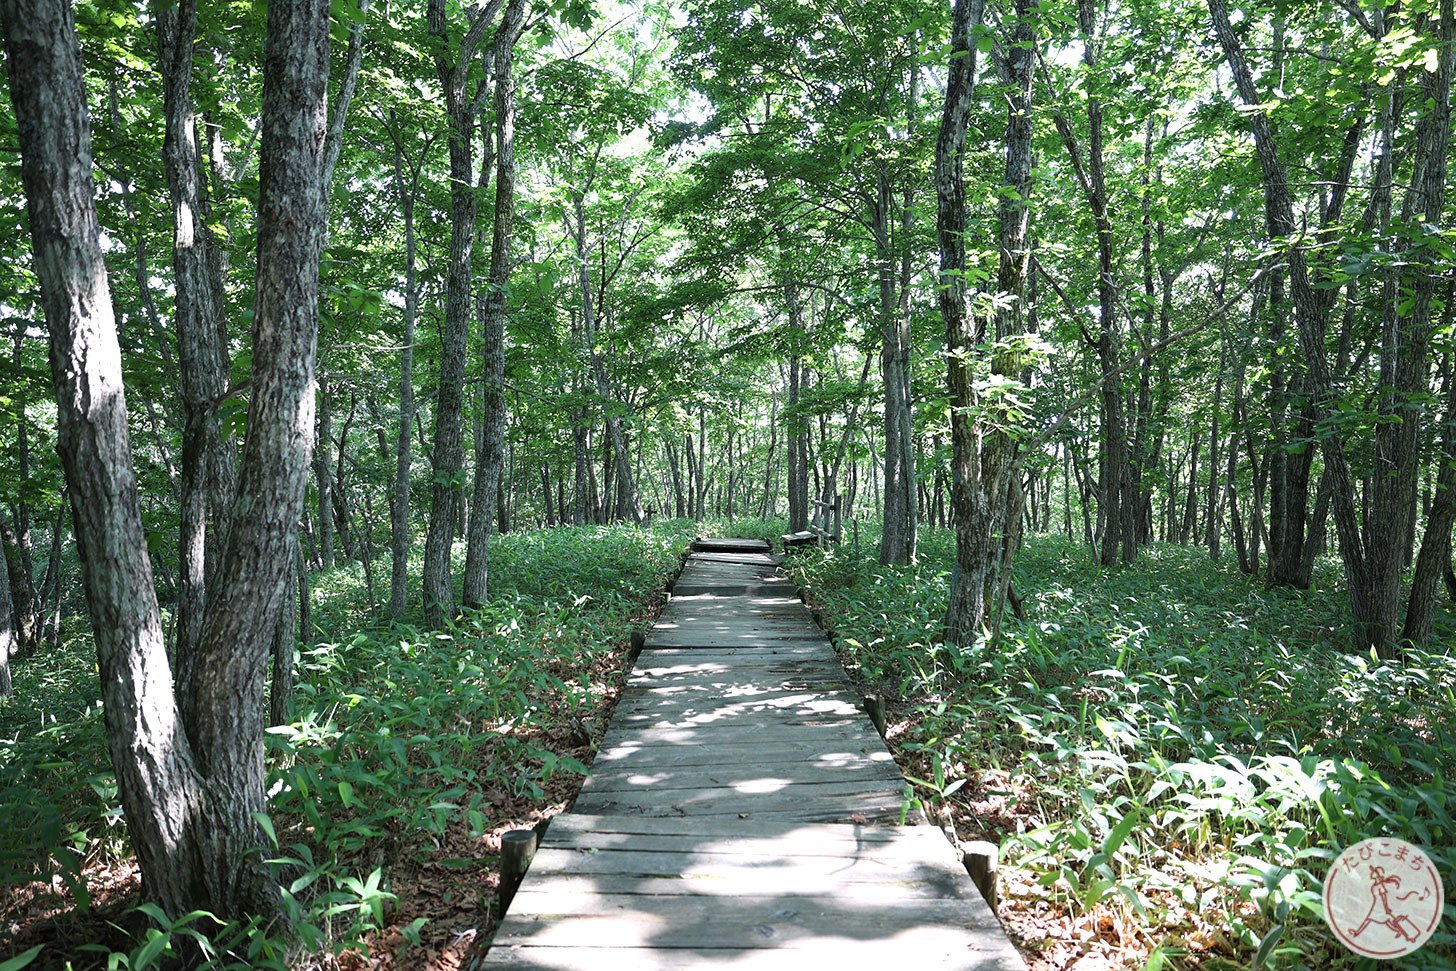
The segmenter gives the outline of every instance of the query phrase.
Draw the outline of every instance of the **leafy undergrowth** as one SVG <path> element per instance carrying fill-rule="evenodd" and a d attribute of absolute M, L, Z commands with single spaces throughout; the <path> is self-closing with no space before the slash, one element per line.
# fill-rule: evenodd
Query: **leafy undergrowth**
<path fill-rule="evenodd" d="M 999 643 L 952 648 L 940 636 L 953 552 L 949 533 L 927 533 L 918 568 L 886 568 L 847 548 L 805 554 L 792 561 L 855 675 L 890 699 L 891 740 L 926 809 L 965 839 L 989 839 L 1002 847 L 1000 916 L 1036 971 L 1106 968 L 1366 968 L 1335 942 L 1322 920 L 1321 881 L 1339 850 L 1370 835 L 1398 836 L 1425 847 L 1446 875 L 1456 871 L 1456 658 L 1412 650 L 1402 664 L 1382 663 L 1344 649 L 1345 611 L 1340 593 L 1272 590 L 1195 550 L 1155 546 L 1128 569 L 1100 571 L 1083 548 L 1054 538 L 1033 539 L 1018 557 L 1017 588 L 1027 596 L 1025 621 L 1007 618 Z M 1456 968 L 1456 907 L 1448 904 L 1442 927 L 1423 949 L 1393 967 Z"/>
<path fill-rule="evenodd" d="M 8 827 L 0 852 L 0 963 L 44 944 L 31 967 L 166 967 L 183 938 L 203 930 L 221 968 L 449 968 L 466 966 L 492 931 L 500 835 L 553 814 L 576 795 L 592 749 L 625 677 L 628 635 L 658 608 L 656 593 L 677 566 L 695 524 L 669 521 L 651 529 L 583 527 L 504 535 L 492 543 L 492 600 L 448 630 L 427 631 L 404 625 L 373 626 L 301 650 L 292 724 L 269 731 L 267 743 L 272 845 L 264 848 L 273 862 L 298 935 L 291 942 L 244 924 L 221 927 L 201 916 L 159 927 L 137 908 L 139 885 L 105 752 L 95 663 L 88 639 L 78 636 L 64 650 L 17 667 L 17 700 L 0 709 L 0 815 Z M 324 622 L 354 623 L 366 613 L 356 567 L 314 579 Z"/>

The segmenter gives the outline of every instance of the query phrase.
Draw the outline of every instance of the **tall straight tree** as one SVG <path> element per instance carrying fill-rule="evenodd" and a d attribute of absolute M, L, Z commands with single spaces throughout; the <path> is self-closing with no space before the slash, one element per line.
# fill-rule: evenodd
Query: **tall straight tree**
<path fill-rule="evenodd" d="M 1016 443 L 1003 423 L 990 416 L 997 405 L 978 391 L 978 368 L 987 337 L 999 342 L 1022 333 L 1029 247 L 1027 241 L 1032 158 L 1031 85 L 1034 57 L 1031 0 L 1017 0 L 995 49 L 1001 63 L 1008 107 L 1003 186 L 998 203 L 998 260 L 993 331 L 988 335 L 987 316 L 970 307 L 967 297 L 966 213 L 962 155 L 974 94 L 977 47 L 971 43 L 971 31 L 980 25 L 985 0 L 956 0 L 945 110 L 936 147 L 936 177 L 941 274 L 939 302 L 945 327 L 953 445 L 952 519 L 956 534 L 956 559 L 945 629 L 952 642 L 969 643 L 983 627 L 1006 553 L 1005 537 L 1018 513 L 1012 489 L 1016 463 Z M 990 372 L 1012 380 L 1017 373 L 1016 355 L 1002 345 L 991 352 Z"/>
<path fill-rule="evenodd" d="M 415 416 L 413 355 L 420 298 L 415 210 L 420 190 L 421 172 L 428 143 L 419 156 L 407 156 L 404 137 L 395 109 L 391 109 L 385 126 L 393 143 L 392 189 L 400 213 L 404 246 L 404 300 L 399 383 L 399 414 L 396 430 L 395 467 L 390 496 L 391 546 L 391 587 L 389 610 L 393 617 L 402 618 L 407 609 L 408 565 L 410 538 L 410 478 L 412 447 L 411 429 Z"/>
<path fill-rule="evenodd" d="M 429 0 L 427 14 L 437 73 L 443 92 L 449 125 L 450 211 L 450 244 L 446 283 L 446 302 L 437 391 L 433 448 L 431 505 L 422 578 L 426 623 L 439 626 L 450 618 L 454 608 L 450 562 L 457 521 L 461 508 L 464 461 L 462 413 L 471 305 L 472 264 L 477 206 L 472 147 L 478 101 L 469 84 L 475 55 L 505 0 L 492 0 L 469 9 L 467 30 L 457 45 L 450 35 L 446 0 Z"/>
<path fill-rule="evenodd" d="M 477 312 L 483 337 L 484 377 L 482 384 L 484 430 L 476 464 L 477 469 L 472 498 L 466 566 L 463 581 L 463 602 L 466 607 L 482 606 L 487 595 L 489 545 L 502 476 L 505 417 L 505 326 L 515 205 L 515 92 L 512 74 L 514 48 L 523 26 L 525 0 L 508 0 L 492 49 L 495 121 L 494 126 L 495 191 L 489 269 L 485 286 L 476 294 Z"/>
<path fill-rule="evenodd" d="M 51 345 L 52 374 L 58 402 L 58 446 L 65 472 L 99 661 L 108 745 L 146 894 L 173 915 L 203 908 L 222 918 L 278 911 L 277 891 L 256 848 L 263 842 L 258 819 L 263 812 L 262 707 L 265 665 L 286 581 L 287 557 L 301 508 L 309 457 L 317 315 L 317 262 L 323 210 L 319 181 L 328 71 L 329 4 L 323 0 L 275 0 L 268 6 L 251 400 L 236 502 L 248 514 L 233 516 L 215 596 L 210 599 L 190 680 L 174 696 L 132 467 L 121 361 L 94 203 L 90 126 L 73 15 L 66 0 L 3 0 L 0 7 L 34 254 Z"/>

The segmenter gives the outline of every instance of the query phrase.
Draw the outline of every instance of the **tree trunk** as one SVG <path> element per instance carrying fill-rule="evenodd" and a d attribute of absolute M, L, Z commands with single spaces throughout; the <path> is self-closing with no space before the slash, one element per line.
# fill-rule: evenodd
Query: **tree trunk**
<path fill-rule="evenodd" d="M 5 566 L 15 624 L 16 652 L 25 657 L 35 652 L 39 644 L 41 603 L 34 585 L 33 563 L 29 548 L 30 540 L 28 527 L 22 531 L 0 516 L 0 543 L 3 547 Z"/>
<path fill-rule="evenodd" d="M 881 343 L 881 363 L 885 402 L 884 415 L 885 450 L 884 459 L 883 525 L 880 562 L 884 564 L 907 564 L 913 560 L 916 542 L 916 505 L 914 461 L 908 377 L 910 342 L 908 315 L 901 313 L 897 297 L 895 256 L 890 233 L 891 192 L 887 173 L 882 166 L 878 176 L 878 193 L 873 215 L 879 285 L 879 319 Z"/>
<path fill-rule="evenodd" d="M 476 479 L 472 496 L 469 539 L 463 586 L 463 602 L 466 607 L 481 607 L 487 599 L 492 510 L 499 505 L 502 479 L 505 425 L 505 318 L 511 263 L 510 251 L 515 207 L 514 115 L 515 97 L 512 73 L 513 49 L 521 29 L 524 0 L 510 0 L 495 38 L 492 55 L 495 119 L 495 197 L 489 269 L 485 288 L 477 296 L 477 312 L 484 342 L 484 372 L 482 385 L 483 439 L 476 457 Z"/>
<path fill-rule="evenodd" d="M 1429 644 L 1432 631 L 1432 618 L 1443 571 L 1450 569 L 1452 527 L 1456 522 L 1456 380 L 1449 354 L 1443 367 L 1446 401 L 1440 439 L 1439 464 L 1434 497 L 1420 547 L 1402 631 L 1402 641 L 1417 645 Z M 1451 294 L 1448 289 L 1447 304 L 1449 317 L 1451 309 Z"/>
<path fill-rule="evenodd" d="M 451 552 L 462 505 L 464 459 L 462 414 L 471 302 L 471 278 L 477 199 L 473 176 L 472 139 L 475 122 L 475 100 L 467 89 L 470 66 L 489 20 L 499 10 L 499 3 L 474 11 L 469 29 L 456 48 L 449 35 L 445 0 L 429 0 L 427 7 L 428 28 L 435 47 L 435 66 L 444 94 L 449 127 L 451 202 L 450 250 L 446 279 L 445 319 L 441 342 L 432 461 L 432 498 L 422 577 L 426 624 L 436 628 L 450 619 L 454 610 L 451 576 Z"/>
<path fill-rule="evenodd" d="M 318 378 L 318 415 L 314 467 L 317 504 L 317 536 L 321 569 L 330 570 L 335 566 L 337 526 L 335 517 L 332 474 L 333 424 L 332 400 L 327 372 Z"/>
<path fill-rule="evenodd" d="M 64 1 L 38 0 L 20 11 L 14 0 L 0 2 L 38 278 L 41 282 L 58 404 L 58 447 L 66 475 L 100 669 L 108 743 L 146 894 L 174 916 L 199 908 L 225 918 L 277 913 L 276 889 L 254 848 L 263 841 L 256 815 L 264 811 L 261 718 L 264 668 L 293 532 L 299 516 L 310 442 L 295 431 L 312 425 L 318 245 L 323 213 L 319 177 L 327 76 L 328 4 L 274 0 L 269 7 L 264 94 L 258 278 L 249 433 L 238 497 L 250 512 L 232 524 L 189 682 L 173 696 L 132 466 L 119 354 L 95 212 L 89 122 L 72 15 Z"/>
<path fill-rule="evenodd" d="M 966 218 L 962 155 L 975 84 L 977 48 L 969 41 L 985 10 L 983 0 L 956 0 L 953 17 L 951 62 L 935 164 L 938 207 L 938 237 L 941 260 L 940 310 L 945 324 L 953 454 L 952 520 L 956 533 L 956 557 L 945 627 L 948 640 L 968 645 L 986 624 L 1007 555 L 1006 541 L 1018 512 L 1012 505 L 1017 445 L 998 420 L 982 426 L 970 411 L 978 403 L 973 356 L 986 338 L 984 318 L 972 317 L 967 304 L 964 275 Z M 994 338 L 998 340 L 1021 332 L 1028 255 L 1027 230 L 1031 161 L 1031 99 L 1033 27 L 1027 0 L 1020 0 L 997 45 L 997 55 L 1004 64 L 1009 106 L 1003 187 L 998 208 L 998 296 Z M 993 373 L 1009 377 L 1020 371 L 1015 355 L 998 350 L 989 364 Z"/>
<path fill-rule="evenodd" d="M 804 381 L 802 351 L 805 335 L 803 307 L 797 283 L 791 278 L 784 283 L 784 293 L 790 328 L 790 351 L 788 401 L 785 411 L 787 446 L 787 477 L 789 533 L 807 530 L 809 519 L 809 501 L 807 455 L 807 438 L 804 419 L 798 410 Z M 785 231 L 781 225 L 780 232 L 782 240 Z"/>
<path fill-rule="evenodd" d="M 402 218 L 405 247 L 405 280 L 403 334 L 400 364 L 399 395 L 399 414 L 396 435 L 395 466 L 390 498 L 391 536 L 391 588 L 389 610 L 391 616 L 400 620 L 407 610 L 409 576 L 410 516 L 410 479 L 412 456 L 411 424 L 415 417 L 413 358 L 420 294 L 417 265 L 417 242 L 414 219 L 415 205 L 418 196 L 421 160 L 406 160 L 401 139 L 396 133 L 398 125 L 395 113 L 391 110 L 389 130 L 395 141 L 393 160 L 393 187 Z"/>
<path fill-rule="evenodd" d="M 1220 355 L 1215 385 L 1213 404 L 1210 416 L 1209 448 L 1207 457 L 1208 481 L 1205 493 L 1205 531 L 1204 542 L 1211 560 L 1219 559 L 1222 529 L 1219 511 L 1219 450 L 1221 443 L 1219 426 L 1221 414 L 1224 379 L 1224 342 L 1220 339 Z"/>
<path fill-rule="evenodd" d="M 195 137 L 196 123 L 190 91 L 196 23 L 196 0 L 182 0 L 179 4 L 158 0 L 152 6 L 157 25 L 165 121 L 163 157 L 172 206 L 174 233 L 175 322 L 180 362 L 180 394 L 184 417 L 181 471 L 179 550 L 181 582 L 177 605 L 179 674 L 184 673 L 199 645 L 206 606 L 207 580 L 214 575 L 227 533 L 227 518 L 232 498 L 235 458 L 223 439 L 218 422 L 218 408 L 227 389 L 230 368 L 226 347 L 227 336 L 218 299 L 222 282 L 213 276 L 212 237 L 205 224 L 199 177 L 201 159 Z"/>
<path fill-rule="evenodd" d="M 294 662 L 296 645 L 298 640 L 298 616 L 291 607 L 298 600 L 300 579 L 304 569 L 296 535 L 293 542 L 293 555 L 290 561 L 282 608 L 279 612 L 271 649 L 272 673 L 269 691 L 268 724 L 274 727 L 289 724 L 294 681 Z"/>
<path fill-rule="evenodd" d="M 0 698 L 8 698 L 14 694 L 9 660 L 17 647 L 17 626 L 15 622 L 9 579 L 5 571 L 0 571 Z"/>

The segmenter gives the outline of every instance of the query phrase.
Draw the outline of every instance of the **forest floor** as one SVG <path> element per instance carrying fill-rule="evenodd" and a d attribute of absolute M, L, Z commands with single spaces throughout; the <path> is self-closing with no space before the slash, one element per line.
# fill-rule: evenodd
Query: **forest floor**
<path fill-rule="evenodd" d="M 1332 943 L 1318 915 L 1318 882 L 1336 849 L 1378 830 L 1423 844 L 1450 873 L 1456 844 L 1456 664 L 1448 654 L 1413 652 L 1402 666 L 1383 665 L 1344 649 L 1345 609 L 1332 575 L 1314 592 L 1272 591 L 1199 551 L 1154 547 L 1133 568 L 1099 571 L 1081 547 L 1051 537 L 1031 540 L 1019 558 L 1017 589 L 1027 597 L 1026 620 L 1007 619 L 999 643 L 949 649 L 937 637 L 950 559 L 949 534 L 927 530 L 918 568 L 880 568 L 868 530 L 863 547 L 804 552 L 790 562 L 854 677 L 890 700 L 889 742 L 928 814 L 962 839 L 988 839 L 1002 845 L 999 915 L 1034 971 L 1247 968 L 1258 955 L 1272 968 L 1355 967 Z M 647 530 L 581 528 L 508 535 L 493 544 L 494 599 L 484 610 L 443 633 L 376 623 L 358 565 L 315 578 L 316 644 L 301 653 L 294 723 L 268 735 L 276 859 L 309 957 L 279 937 L 235 924 L 211 936 L 229 967 L 469 969 L 493 933 L 499 837 L 570 805 L 627 675 L 629 632 L 648 624 L 696 526 L 679 522 Z M 62 651 L 17 666 L 17 699 L 0 709 L 0 814 L 9 828 L 0 848 L 0 962 L 44 944 L 30 968 L 163 967 L 178 936 L 147 928 L 136 908 L 139 888 L 106 763 L 90 639 L 79 635 Z M 1456 968 L 1456 936 L 1448 926 L 1404 968 Z"/>

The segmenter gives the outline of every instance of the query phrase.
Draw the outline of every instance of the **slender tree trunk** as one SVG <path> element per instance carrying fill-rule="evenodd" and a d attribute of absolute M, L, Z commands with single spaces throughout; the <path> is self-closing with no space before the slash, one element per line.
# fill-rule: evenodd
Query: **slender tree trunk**
<path fill-rule="evenodd" d="M 40 602 L 34 583 L 33 566 L 29 548 L 29 530 L 20 531 L 6 519 L 0 516 L 0 542 L 4 548 L 5 568 L 15 622 L 16 651 L 23 656 L 31 655 L 38 648 L 40 633 Z"/>
<path fill-rule="evenodd" d="M 480 607 L 487 598 L 491 511 L 499 504 L 502 480 L 505 426 L 505 325 L 515 204 L 514 114 L 515 97 L 512 73 L 513 49 L 521 29 L 524 0 L 509 0 L 492 50 L 495 120 L 495 195 L 489 270 L 485 289 L 477 295 L 477 311 L 484 340 L 483 423 L 482 447 L 477 454 L 477 474 L 472 500 L 467 558 L 463 584 L 463 604 L 468 607 Z"/>
<path fill-rule="evenodd" d="M 791 343 L 789 369 L 788 405 L 785 410 L 786 430 L 789 533 L 801 532 L 807 529 L 809 518 L 809 501 L 807 455 L 807 438 L 804 419 L 798 410 L 804 382 L 804 370 L 802 362 L 802 348 L 805 337 L 805 326 L 802 302 L 797 283 L 791 278 L 784 283 L 784 292 L 789 321 Z M 781 240 L 785 231 L 780 227 Z"/>
<path fill-rule="evenodd" d="M 1207 463 L 1208 469 L 1208 482 L 1205 494 L 1205 533 L 1204 542 L 1211 559 L 1216 561 L 1220 556 L 1221 526 L 1219 511 L 1219 471 L 1220 425 L 1224 380 L 1224 345 L 1220 340 L 1220 357 L 1216 379 L 1212 411 L 1210 417 L 1209 446 Z"/>
<path fill-rule="evenodd" d="M 227 389 L 229 367 L 224 324 L 218 299 L 222 281 L 213 278 L 212 241 L 205 223 L 199 176 L 201 158 L 195 137 L 196 123 L 190 91 L 196 23 L 196 0 L 155 0 L 153 10 L 157 26 L 165 120 L 163 159 L 172 203 L 174 229 L 175 327 L 178 337 L 181 399 L 184 413 L 179 544 L 181 582 L 177 608 L 179 673 L 184 674 L 199 644 L 206 605 L 207 580 L 215 570 L 227 532 L 227 515 L 232 499 L 234 459 L 221 434 L 216 412 Z"/>
<path fill-rule="evenodd" d="M 700 521 L 706 518 L 706 507 L 705 502 L 708 485 L 706 473 L 706 408 L 700 405 L 698 416 L 698 457 L 696 467 L 697 480 L 696 485 L 696 519 Z"/>
<path fill-rule="evenodd" d="M 318 540 L 321 569 L 330 570 L 336 565 L 336 528 L 333 474 L 333 423 L 332 400 L 327 372 L 319 375 L 317 432 L 314 456 L 314 473 L 317 503 Z"/>
<path fill-rule="evenodd" d="M 396 433 L 395 466 L 390 502 L 391 528 L 391 587 L 389 613 L 397 619 L 403 618 L 408 608 L 410 525 L 410 479 L 412 456 L 411 424 L 415 417 L 413 359 L 420 294 L 417 265 L 417 243 L 414 215 L 419 186 L 421 163 L 417 160 L 405 160 L 402 141 L 394 134 L 398 128 L 396 114 L 390 111 L 390 130 L 395 142 L 393 161 L 393 187 L 402 218 L 405 249 L 405 292 L 399 387 L 399 415 Z"/>
<path fill-rule="evenodd" d="M 5 571 L 0 571 L 0 698 L 8 698 L 14 694 L 10 665 L 10 660 L 17 647 L 17 631 L 8 575 Z"/>
<path fill-rule="evenodd" d="M 1432 619 L 1442 573 L 1450 569 L 1452 529 L 1456 521 L 1456 370 L 1448 352 L 1442 369 L 1446 402 L 1439 442 L 1438 469 L 1434 495 L 1418 555 L 1402 631 L 1402 641 L 1421 646 L 1431 641 Z M 1456 288 L 1448 287 L 1446 298 L 1446 323 L 1448 326 L 1455 310 Z"/>
<path fill-rule="evenodd" d="M 909 317 L 899 312 L 896 283 L 896 264 L 890 229 L 891 192 L 887 173 L 882 166 L 878 179 L 878 196 L 873 212 L 879 282 L 879 316 L 881 343 L 881 362 L 885 402 L 884 507 L 880 561 L 885 564 L 904 564 L 913 561 L 916 541 L 916 504 L 913 442 L 909 434 L 911 403 L 908 392 L 909 342 Z"/>
<path fill-rule="evenodd" d="M 446 278 L 445 324 L 442 333 L 432 456 L 432 498 L 422 577 L 426 624 L 441 627 L 453 615 L 454 603 L 451 575 L 451 552 L 459 518 L 462 513 L 464 456 L 463 439 L 463 401 L 471 301 L 472 264 L 477 201 L 473 175 L 472 138 L 475 122 L 475 100 L 467 89 L 470 65 L 488 24 L 501 7 L 497 0 L 474 12 L 465 37 L 456 46 L 449 35 L 445 0 L 428 0 L 427 15 L 436 68 L 444 94 L 449 127 L 451 202 L 450 250 Z"/>

